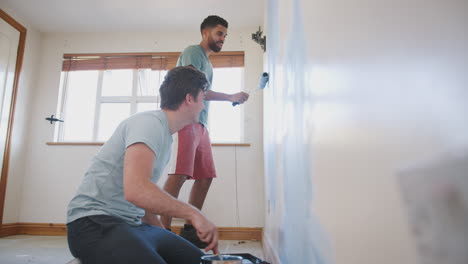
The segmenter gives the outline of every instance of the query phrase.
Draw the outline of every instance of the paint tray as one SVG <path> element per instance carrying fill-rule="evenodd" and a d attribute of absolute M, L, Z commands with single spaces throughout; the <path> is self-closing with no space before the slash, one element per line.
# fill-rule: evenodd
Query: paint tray
<path fill-rule="evenodd" d="M 243 260 L 242 264 L 270 264 L 270 263 L 260 259 L 261 258 L 259 258 L 248 253 L 228 253 L 229 255 L 238 256 L 242 257 L 243 259 Z"/>

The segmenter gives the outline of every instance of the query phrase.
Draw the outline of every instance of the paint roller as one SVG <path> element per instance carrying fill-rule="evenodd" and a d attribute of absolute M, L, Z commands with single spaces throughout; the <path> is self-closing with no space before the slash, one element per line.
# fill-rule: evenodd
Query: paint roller
<path fill-rule="evenodd" d="M 263 72 L 260 78 L 258 88 L 254 89 L 256 90 L 252 90 L 246 93 L 251 94 L 252 94 L 256 92 L 264 89 L 269 80 L 269 74 L 267 72 Z M 233 101 L 232 106 L 235 106 L 239 104 L 238 102 L 234 102 Z"/>

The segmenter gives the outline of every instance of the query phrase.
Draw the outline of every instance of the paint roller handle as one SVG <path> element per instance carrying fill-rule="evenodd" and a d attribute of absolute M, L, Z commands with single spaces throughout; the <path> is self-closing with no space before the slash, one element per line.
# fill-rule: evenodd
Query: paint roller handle
<path fill-rule="evenodd" d="M 263 90 L 268 82 L 269 80 L 269 74 L 267 72 L 263 72 L 259 82 L 258 88 L 255 91 L 254 89 L 254 93 L 258 91 L 259 90 Z M 232 105 L 233 107 L 240 104 L 237 102 L 233 102 Z M 247 92 L 250 94 L 252 91 Z"/>
<path fill-rule="evenodd" d="M 241 104 L 247 101 L 249 97 L 249 93 L 247 92 L 238 92 L 240 93 L 231 94 L 229 99 L 232 103 L 233 107 L 234 106 L 238 104 Z"/>

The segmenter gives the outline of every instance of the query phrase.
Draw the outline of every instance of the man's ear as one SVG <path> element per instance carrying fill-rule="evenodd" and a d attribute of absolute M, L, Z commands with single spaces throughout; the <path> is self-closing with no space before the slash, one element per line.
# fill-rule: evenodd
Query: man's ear
<path fill-rule="evenodd" d="M 203 39 L 207 38 L 209 34 L 209 30 L 210 29 L 207 28 L 203 29 L 201 33 L 203 34 L 201 34 Z"/>
<path fill-rule="evenodd" d="M 194 100 L 193 96 L 191 94 L 187 93 L 185 98 L 185 102 L 189 104 L 193 102 Z"/>

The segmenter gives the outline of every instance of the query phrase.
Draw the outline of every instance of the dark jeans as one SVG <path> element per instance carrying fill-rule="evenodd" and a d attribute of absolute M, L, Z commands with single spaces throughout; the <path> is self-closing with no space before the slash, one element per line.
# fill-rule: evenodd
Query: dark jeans
<path fill-rule="evenodd" d="M 68 242 L 70 250 L 73 256 L 80 259 L 83 264 L 116 264 L 120 263 L 153 264 L 199 264 L 203 252 L 189 242 L 175 234 L 164 229 L 146 224 L 135 226 L 130 225 L 118 218 L 106 215 L 96 215 L 80 218 L 68 224 L 67 223 Z"/>

